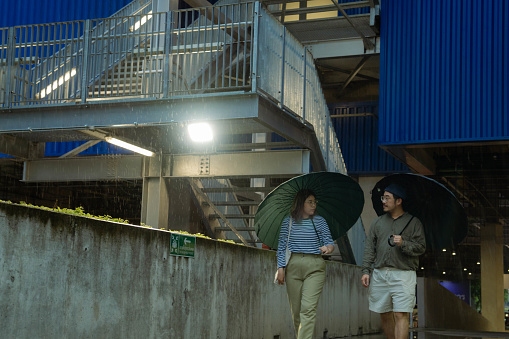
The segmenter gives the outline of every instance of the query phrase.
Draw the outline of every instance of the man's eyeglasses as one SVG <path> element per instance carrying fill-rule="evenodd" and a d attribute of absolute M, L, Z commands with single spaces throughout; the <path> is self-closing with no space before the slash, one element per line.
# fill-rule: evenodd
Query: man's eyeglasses
<path fill-rule="evenodd" d="M 391 197 L 387 196 L 381 196 L 381 201 L 384 203 L 390 200 L 391 199 L 392 199 Z"/>

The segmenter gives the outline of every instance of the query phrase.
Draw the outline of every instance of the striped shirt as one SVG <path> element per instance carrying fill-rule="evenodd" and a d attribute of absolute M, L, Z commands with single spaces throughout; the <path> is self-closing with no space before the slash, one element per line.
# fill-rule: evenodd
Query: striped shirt
<path fill-rule="evenodd" d="M 297 253 L 322 254 L 318 247 L 334 244 L 329 228 L 326 221 L 323 217 L 317 215 L 313 217 L 314 224 L 316 227 L 316 232 L 311 219 L 303 219 L 297 222 L 293 219 L 292 224 L 289 241 L 289 248 L 290 252 Z M 285 267 L 285 255 L 288 238 L 288 230 L 290 217 L 286 217 L 282 223 L 279 237 L 279 241 L 277 253 L 277 260 L 278 268 Z M 318 232 L 319 238 L 316 236 Z"/>

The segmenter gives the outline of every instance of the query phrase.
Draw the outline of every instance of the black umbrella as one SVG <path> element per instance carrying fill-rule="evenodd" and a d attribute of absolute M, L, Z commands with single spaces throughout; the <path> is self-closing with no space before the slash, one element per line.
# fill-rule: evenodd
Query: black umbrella
<path fill-rule="evenodd" d="M 372 191 L 372 205 L 378 216 L 384 213 L 381 198 L 384 194 L 385 188 L 394 183 L 398 184 L 406 189 L 407 197 L 404 201 L 403 209 L 421 220 L 425 231 L 427 248 L 432 249 L 437 249 L 450 248 L 459 243 L 465 238 L 468 228 L 468 223 L 466 214 L 461 204 L 457 199 L 454 194 L 441 184 L 434 180 L 421 175 L 411 174 L 394 174 L 381 179 L 375 186 Z"/>

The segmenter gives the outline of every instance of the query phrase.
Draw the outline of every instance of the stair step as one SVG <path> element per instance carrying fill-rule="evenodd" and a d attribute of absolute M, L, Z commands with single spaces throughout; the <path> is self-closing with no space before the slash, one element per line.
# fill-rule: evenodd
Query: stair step
<path fill-rule="evenodd" d="M 237 192 L 270 192 L 275 188 L 267 187 L 220 187 L 216 188 L 202 188 L 203 193 L 218 193 Z"/>
<path fill-rule="evenodd" d="M 254 143 L 224 144 L 218 145 L 218 149 L 224 151 L 240 150 L 261 149 L 284 148 L 292 147 L 296 147 L 296 144 L 292 142 L 268 142 L 266 143 Z"/>
<path fill-rule="evenodd" d="M 257 206 L 262 202 L 260 201 L 216 201 L 218 202 L 213 202 L 215 206 Z"/>
<path fill-rule="evenodd" d="M 249 214 L 224 214 L 225 218 L 228 219 L 254 219 L 255 217 L 255 215 Z M 215 219 L 219 218 L 219 215 L 217 214 L 210 214 L 209 217 L 209 219 Z"/>
<path fill-rule="evenodd" d="M 237 227 L 236 230 L 239 231 L 250 231 L 254 232 L 255 230 L 255 228 L 253 227 Z M 215 230 L 216 232 L 225 231 L 233 231 L 228 227 L 216 227 Z"/>
<path fill-rule="evenodd" d="M 259 243 L 263 243 L 259 240 L 252 240 L 246 239 L 244 240 L 248 243 L 256 244 Z M 236 243 L 242 243 L 242 241 L 237 239 L 232 240 Z"/>

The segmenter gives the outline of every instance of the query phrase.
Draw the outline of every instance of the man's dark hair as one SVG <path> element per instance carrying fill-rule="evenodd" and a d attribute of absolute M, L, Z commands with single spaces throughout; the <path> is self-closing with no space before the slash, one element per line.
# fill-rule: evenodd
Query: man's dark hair
<path fill-rule="evenodd" d="M 401 205 L 404 211 L 406 211 L 406 207 L 407 203 L 406 199 L 404 199 L 396 194 L 392 193 L 391 193 L 393 196 L 395 202 L 397 199 L 401 199 L 402 200 L 402 204 Z"/>
<path fill-rule="evenodd" d="M 306 200 L 309 196 L 314 196 L 316 200 L 316 196 L 314 192 L 310 189 L 302 189 L 297 192 L 297 193 L 292 204 L 291 211 L 291 217 L 296 221 L 298 221 L 302 219 L 302 213 L 304 208 L 304 204 Z"/>

